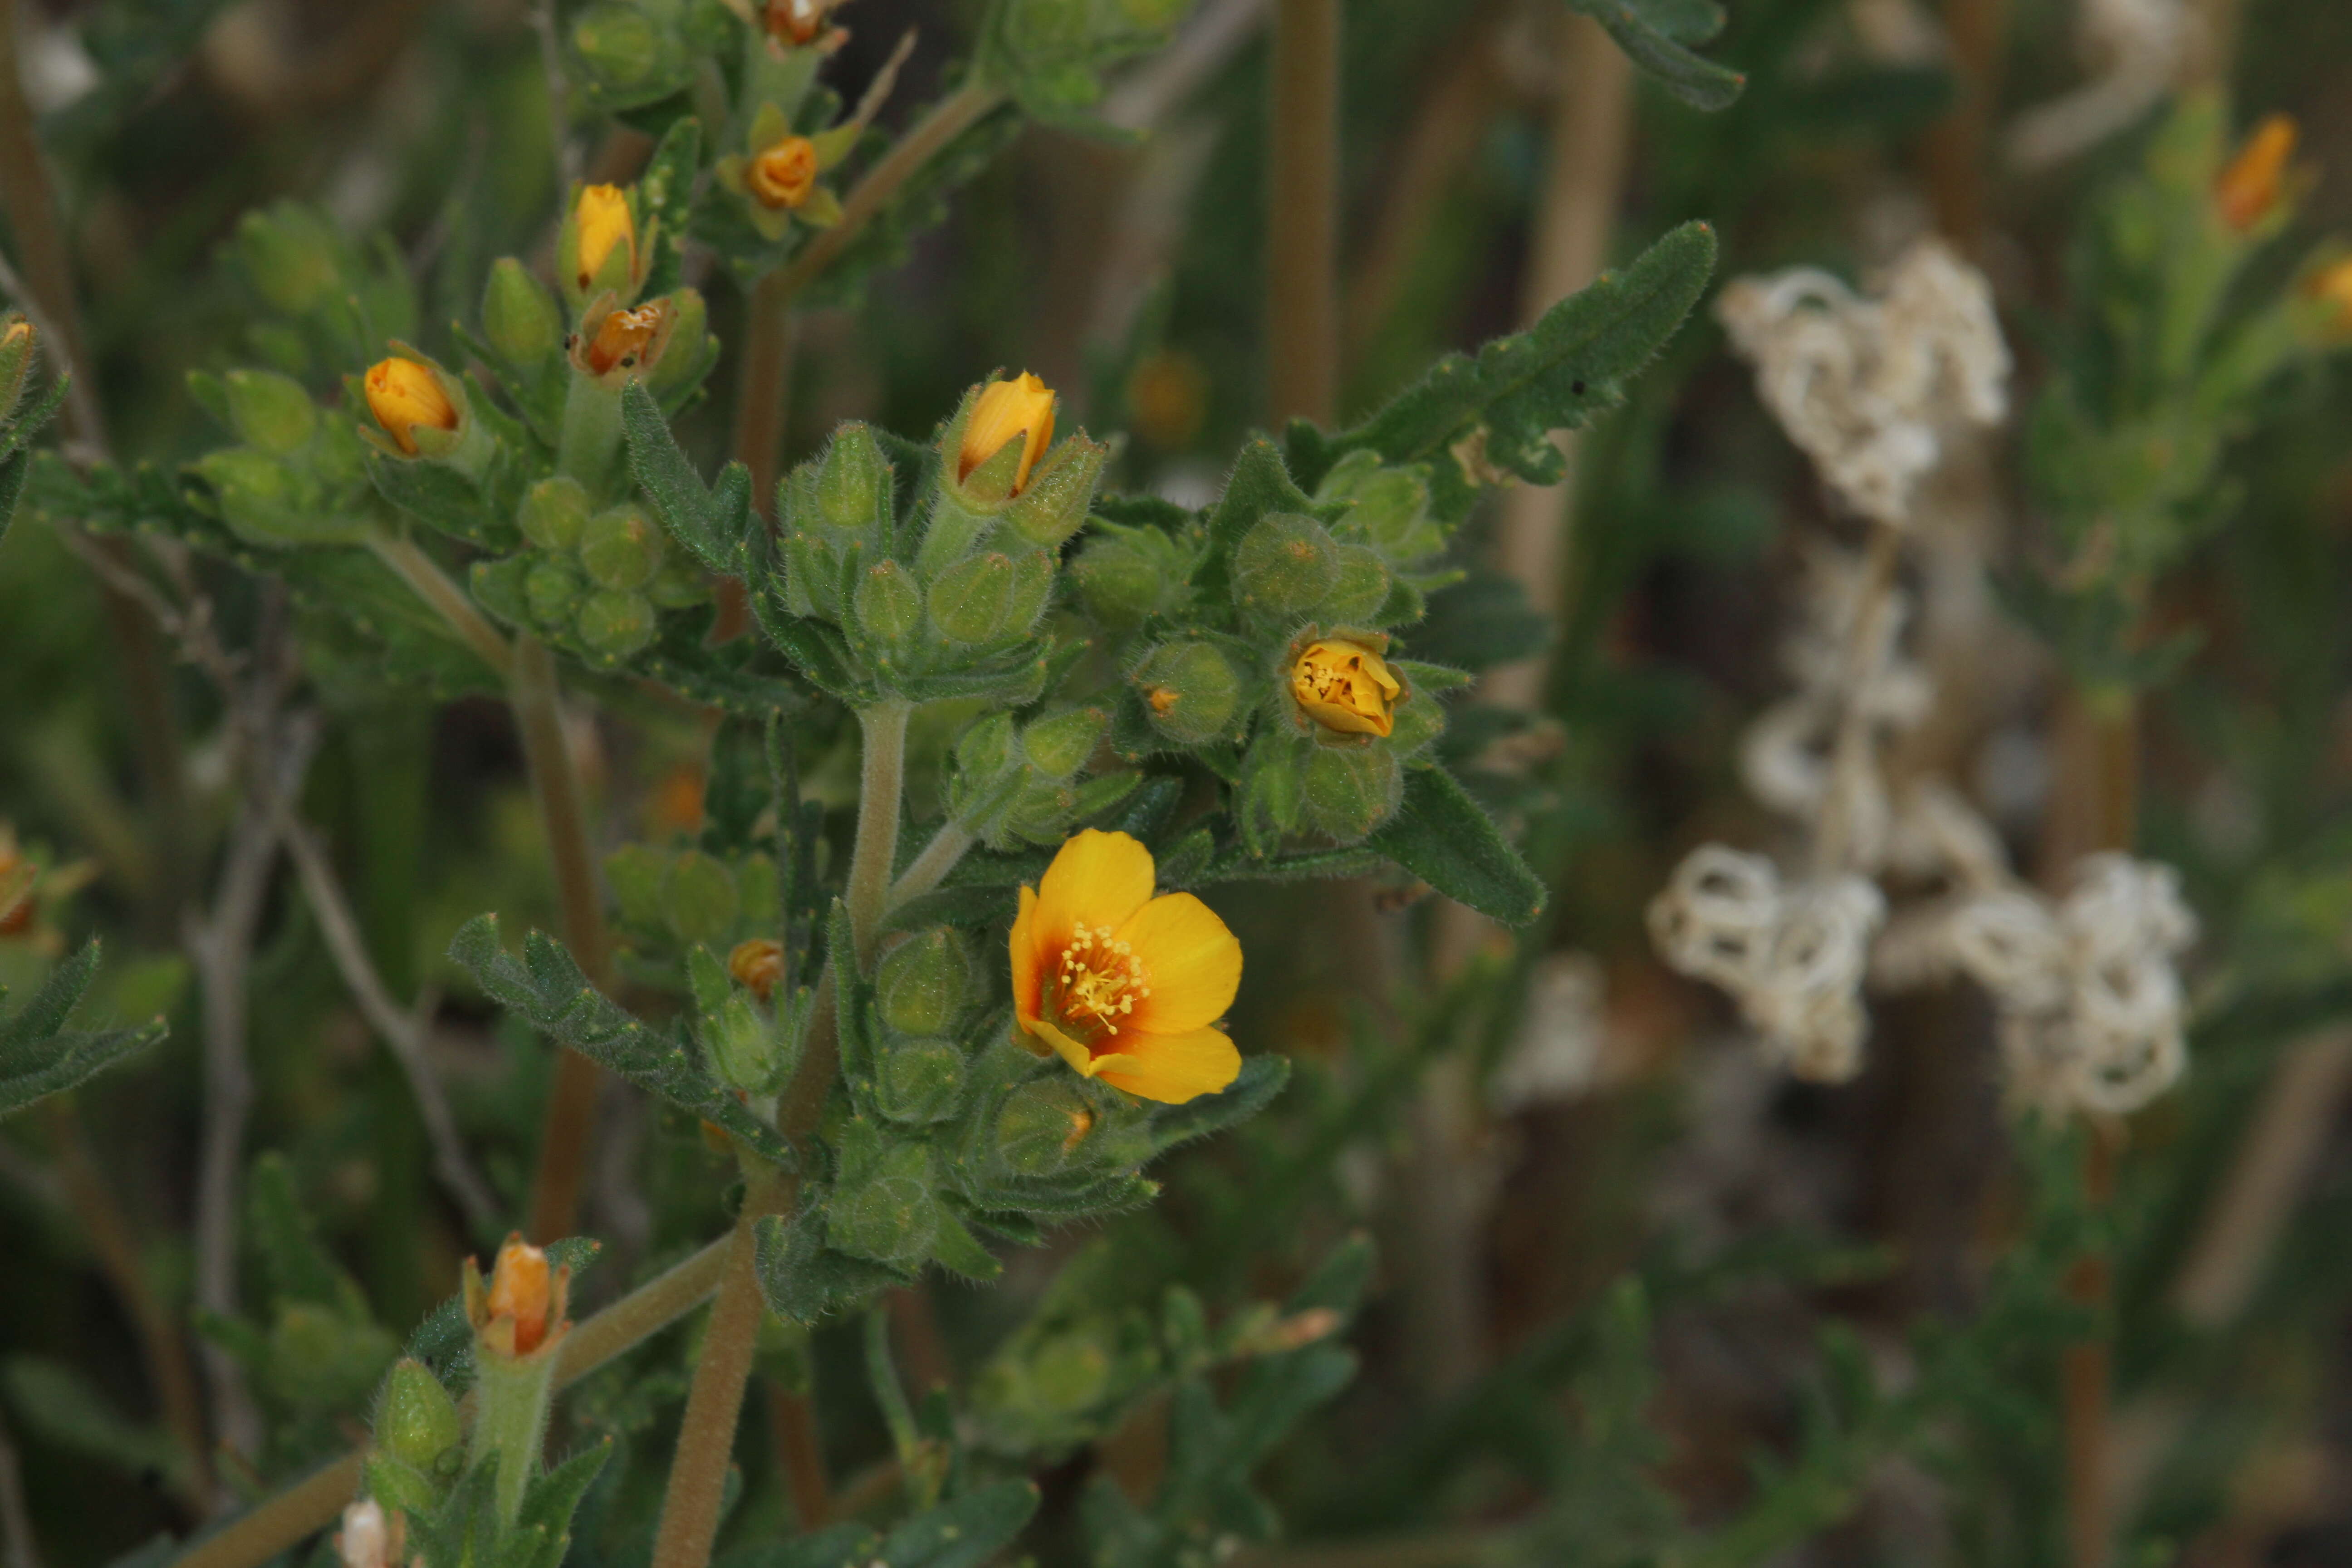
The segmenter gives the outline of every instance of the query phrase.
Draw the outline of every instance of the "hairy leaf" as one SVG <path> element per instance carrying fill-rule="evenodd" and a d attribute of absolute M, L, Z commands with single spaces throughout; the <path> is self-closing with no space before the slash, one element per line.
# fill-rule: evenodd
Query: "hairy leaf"
<path fill-rule="evenodd" d="M 69 1089 L 131 1055 L 165 1037 L 166 1026 L 161 1017 L 139 1027 L 93 1031 L 67 1028 L 68 1019 L 94 978 L 100 963 L 100 945 L 96 940 L 61 963 L 36 994 L 13 1016 L 0 1020 L 0 1117 L 5 1117 L 50 1095 Z"/>
<path fill-rule="evenodd" d="M 1475 800 L 1442 768 L 1423 768 L 1409 772 L 1399 813 L 1372 835 L 1368 846 L 1431 885 L 1433 889 L 1507 925 L 1524 926 L 1541 915 L 1547 898 L 1542 883 Z"/>
<path fill-rule="evenodd" d="M 1710 0 L 1567 0 L 1570 6 L 1600 22 L 1628 57 L 1680 100 L 1703 110 L 1721 110 L 1735 101 L 1747 83 L 1745 75 L 1699 57 L 1686 46 L 1706 42 L 1722 27 L 1723 11 Z"/>

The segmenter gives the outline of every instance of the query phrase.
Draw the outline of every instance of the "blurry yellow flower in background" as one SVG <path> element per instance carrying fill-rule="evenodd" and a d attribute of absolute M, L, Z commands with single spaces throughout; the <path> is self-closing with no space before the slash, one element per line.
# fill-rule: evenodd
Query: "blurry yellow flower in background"
<path fill-rule="evenodd" d="M 2285 183 L 2289 163 L 2299 142 L 2299 126 L 2292 115 L 2272 114 L 2256 128 L 2216 180 L 2215 202 L 2226 225 L 2241 233 L 2252 228 L 2276 207 Z"/>

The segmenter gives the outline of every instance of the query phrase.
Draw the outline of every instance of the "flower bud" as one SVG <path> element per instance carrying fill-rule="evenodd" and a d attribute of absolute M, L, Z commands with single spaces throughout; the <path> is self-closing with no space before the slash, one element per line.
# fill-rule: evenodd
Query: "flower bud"
<path fill-rule="evenodd" d="M 1315 747 L 1306 767 L 1301 797 L 1301 815 L 1306 826 L 1344 844 L 1360 840 L 1396 810 L 1402 799 L 1402 767 L 1393 750 L 1384 747 Z"/>
<path fill-rule="evenodd" d="M 650 583 L 658 570 L 664 554 L 664 538 L 658 528 L 635 507 L 624 506 L 609 510 L 587 521 L 577 549 L 581 563 L 591 577 L 608 589 L 636 590 Z"/>
<path fill-rule="evenodd" d="M 257 449 L 283 456 L 292 454 L 309 444 L 318 426 L 317 410 L 308 392 L 292 378 L 268 371 L 241 369 L 229 371 L 222 378 L 232 426 L 240 439 Z"/>
<path fill-rule="evenodd" d="M 586 10 L 574 24 L 572 37 L 573 48 L 593 79 L 614 93 L 634 98 L 659 89 L 684 65 L 683 46 L 671 28 L 660 25 L 639 5 L 610 0 Z"/>
<path fill-rule="evenodd" d="M 1183 639 L 1164 643 L 1146 655 L 1129 678 L 1143 699 L 1146 712 L 1155 731 L 1181 745 L 1199 745 L 1227 736 L 1243 702 L 1243 680 L 1227 656 L 1212 643 Z"/>
<path fill-rule="evenodd" d="M 1034 374 L 1024 373 L 1013 380 L 993 382 L 984 388 L 972 405 L 960 441 L 954 473 L 959 485 L 970 480 L 976 470 L 1018 441 L 1020 452 L 1001 494 L 1018 497 L 1027 484 L 1033 468 L 1052 440 L 1055 424 L 1055 395 Z"/>
<path fill-rule="evenodd" d="M 304 315 L 339 289 L 341 282 L 338 238 L 320 213 L 285 200 L 267 209 L 248 212 L 238 225 L 236 246 L 246 271 L 263 300 L 286 315 Z"/>
<path fill-rule="evenodd" d="M 972 976 L 971 963 L 961 940 L 950 929 L 938 928 L 921 933 L 896 946 L 884 959 L 877 980 L 878 1013 L 891 1029 L 909 1037 L 949 1034 L 969 1003 Z"/>
<path fill-rule="evenodd" d="M 562 350 L 563 329 L 555 300 L 516 258 L 509 257 L 495 261 L 486 288 L 482 307 L 484 331 L 491 347 L 515 367 L 537 366 Z"/>
<path fill-rule="evenodd" d="M 885 1153 L 878 1168 L 859 1181 L 835 1188 L 826 1216 L 826 1240 L 837 1250 L 886 1264 L 909 1266 L 928 1257 L 938 1233 L 938 1205 L 930 1189 L 928 1151 L 919 1145 L 899 1145 Z"/>
<path fill-rule="evenodd" d="M 779 43 L 793 47 L 805 47 L 817 41 L 824 35 L 826 15 L 841 4 L 843 0 L 764 0 L 762 21 L 768 35 Z"/>
<path fill-rule="evenodd" d="M 678 554 L 669 554 L 665 557 L 661 569 L 645 592 L 658 609 L 677 609 L 690 607 L 706 602 L 709 595 L 709 588 L 704 574 L 690 558 Z"/>
<path fill-rule="evenodd" d="M 730 953 L 727 970 L 733 980 L 750 990 L 762 1003 L 769 1002 L 784 973 L 784 952 L 782 942 L 771 938 L 754 938 L 738 944 Z"/>
<path fill-rule="evenodd" d="M 1300 711 L 1302 725 L 1311 724 L 1333 734 L 1387 737 L 1392 731 L 1392 708 L 1404 698 L 1403 689 L 1378 650 L 1361 642 L 1330 637 L 1309 642 L 1295 658 L 1290 674 L 1290 692 Z"/>
<path fill-rule="evenodd" d="M 887 516 L 892 494 L 892 468 L 869 426 L 853 422 L 838 428 L 818 466 L 815 487 L 815 520 L 826 528 L 864 533 Z"/>
<path fill-rule="evenodd" d="M 523 1241 L 519 1232 L 510 1234 L 498 1252 L 487 1289 L 474 1261 L 467 1260 L 464 1297 L 467 1313 L 476 1333 L 478 1352 L 512 1359 L 527 1358 L 556 1345 L 571 1325 L 563 1319 L 568 1301 L 569 1270 L 551 1264 L 544 1251 Z"/>
<path fill-rule="evenodd" d="M 1348 625 L 1369 625 L 1378 621 L 1395 584 L 1389 568 L 1378 552 L 1366 545 L 1343 543 L 1338 545 L 1339 573 L 1335 587 L 1324 602 L 1323 610 L 1330 620 Z"/>
<path fill-rule="evenodd" d="M 30 373 L 37 332 L 24 317 L 11 314 L 0 327 L 0 418 L 14 412 Z"/>
<path fill-rule="evenodd" d="M 699 851 L 688 851 L 673 860 L 665 880 L 664 901 L 667 922 L 682 943 L 714 942 L 734 927 L 740 910 L 739 892 L 732 876 L 725 865 L 713 857 Z"/>
<path fill-rule="evenodd" d="M 1426 482 L 1413 470 L 1385 468 L 1375 453 L 1356 452 L 1342 459 L 1327 476 L 1316 493 L 1318 500 L 1343 500 L 1352 503 L 1348 521 L 1363 531 L 1374 547 L 1392 561 L 1413 561 L 1435 552 L 1444 542 L 1442 531 L 1428 518 L 1430 500 Z"/>
<path fill-rule="evenodd" d="M 383 1329 L 366 1318 L 355 1318 L 314 1301 L 293 1301 L 281 1304 L 269 1334 L 266 1380 L 271 1393 L 283 1404 L 311 1415 L 349 1408 L 363 1399 L 400 1347 Z"/>
<path fill-rule="evenodd" d="M 341 1527 L 332 1538 L 337 1561 L 345 1568 L 393 1568 L 399 1561 L 400 1516 L 396 1511 L 388 1515 L 383 1504 L 372 1497 L 353 1500 L 345 1506 L 341 1516 Z"/>
<path fill-rule="evenodd" d="M 1080 435 L 1054 450 L 1004 514 L 1013 531 L 1031 543 L 1055 550 L 1083 527 L 1110 448 Z"/>
<path fill-rule="evenodd" d="M 435 1475 L 442 1457 L 463 1441 L 463 1427 L 456 1402 L 426 1366 L 414 1359 L 402 1359 L 392 1367 L 379 1394 L 373 1425 L 373 1446 L 427 1476 Z"/>
<path fill-rule="evenodd" d="M 775 1077 L 779 1043 L 773 1027 L 745 995 L 739 994 L 727 997 L 716 1013 L 703 1016 L 700 1039 L 719 1076 L 733 1089 L 755 1093 L 767 1091 Z"/>
<path fill-rule="evenodd" d="M 656 613 L 649 599 L 641 594 L 602 588 L 587 596 L 577 612 L 576 631 L 583 643 L 596 653 L 617 659 L 633 656 L 651 641 L 656 629 Z"/>
<path fill-rule="evenodd" d="M 559 255 L 564 258 L 566 274 L 583 300 L 607 290 L 625 300 L 633 297 L 641 277 L 636 221 L 627 192 L 614 184 L 594 184 L 583 187 L 574 196 L 564 234 L 559 237 Z"/>
<path fill-rule="evenodd" d="M 1088 1100 L 1064 1078 L 1045 1078 L 1026 1083 L 1009 1096 L 998 1114 L 995 1127 L 997 1152 L 1006 1167 L 1018 1175 L 1035 1178 L 1055 1175 L 1069 1164 L 1095 1129 L 1096 1114 Z"/>
<path fill-rule="evenodd" d="M 1108 725 L 1108 715 L 1098 707 L 1070 710 L 1036 720 L 1024 728 L 1021 737 L 1027 759 L 1040 773 L 1051 778 L 1067 780 L 1086 764 Z"/>
<path fill-rule="evenodd" d="M 994 552 L 971 557 L 948 569 L 932 585 L 927 598 L 932 622 L 948 639 L 969 645 L 989 645 L 1024 636 L 1043 611 L 1054 577 L 1054 562 L 1041 551 L 1027 551 L 1015 557 Z"/>
<path fill-rule="evenodd" d="M 578 548 L 587 527 L 592 505 L 585 489 L 570 477 L 559 475 L 543 479 L 531 486 L 519 508 L 516 521 L 522 534 L 533 544 L 547 551 L 570 551 Z"/>
<path fill-rule="evenodd" d="M 1258 521 L 1234 548 L 1232 569 L 1234 599 L 1240 607 L 1276 618 L 1301 616 L 1319 605 L 1336 585 L 1340 569 L 1337 544 L 1327 528 L 1313 518 L 1295 513 L 1273 513 Z"/>
<path fill-rule="evenodd" d="M 1126 627 L 1168 607 L 1183 595 L 1189 572 L 1176 542 L 1157 528 L 1106 529 L 1090 538 L 1071 565 L 1070 575 L 1080 600 L 1090 616 L 1108 627 Z"/>
<path fill-rule="evenodd" d="M 698 290 L 682 287 L 666 297 L 670 309 L 666 348 L 647 365 L 646 386 L 663 399 L 704 374 L 717 356 L 716 342 L 709 336 L 708 303 Z"/>
<path fill-rule="evenodd" d="M 436 367 L 396 353 L 379 362 L 366 374 L 362 391 L 373 416 L 404 457 L 418 457 L 425 443 L 418 438 L 421 432 L 429 442 L 438 434 L 442 451 L 461 426 L 462 410 L 458 399 L 452 396 L 446 378 Z"/>
<path fill-rule="evenodd" d="M 2282 113 L 2270 115 L 2256 129 L 2218 176 L 2213 192 L 2216 208 L 2227 226 L 2242 234 L 2250 231 L 2278 206 L 2289 163 L 2299 140 L 2299 125 L 2292 116 Z"/>
<path fill-rule="evenodd" d="M 560 1347 L 571 1326 L 566 1318 L 570 1269 L 552 1265 L 545 1253 L 512 1232 L 499 1248 L 487 1288 L 475 1260 L 464 1263 L 462 1300 L 475 1337 L 476 1410 L 469 1447 L 469 1464 L 493 1468 L 499 1515 L 509 1527 L 518 1520 L 530 1482 L 539 1474 L 548 1408 Z"/>
<path fill-rule="evenodd" d="M 950 1040 L 940 1038 L 893 1041 L 881 1047 L 877 1060 L 874 1091 L 880 1113 L 893 1121 L 914 1126 L 929 1125 L 953 1117 L 961 1100 L 965 1079 L 964 1056 Z"/>
<path fill-rule="evenodd" d="M 219 502 L 222 519 L 245 542 L 267 547 L 352 543 L 364 538 L 369 525 L 363 513 L 330 507 L 317 486 L 279 458 L 245 447 L 210 452 L 194 465 L 195 471 L 209 484 Z"/>
<path fill-rule="evenodd" d="M 593 586 L 572 558 L 550 555 L 530 563 L 522 581 L 525 605 L 532 620 L 542 626 L 560 628 L 570 626 Z"/>
<path fill-rule="evenodd" d="M 921 625 L 925 598 L 909 570 L 897 562 L 886 559 L 866 569 L 857 579 L 853 596 L 853 611 L 859 627 L 884 645 L 902 644 L 913 636 Z"/>
<path fill-rule="evenodd" d="M 611 310 L 602 315 L 591 331 L 583 331 L 574 345 L 574 363 L 588 375 L 600 379 L 648 370 L 656 363 L 670 336 L 673 317 L 667 298 L 634 309 Z"/>
<path fill-rule="evenodd" d="M 665 923 L 661 899 L 668 867 L 667 858 L 647 846 L 635 843 L 623 846 L 604 858 L 604 870 L 624 920 L 632 926 L 649 929 Z"/>
<path fill-rule="evenodd" d="M 815 146 L 808 137 L 789 134 L 755 153 L 745 167 L 745 185 L 762 206 L 777 211 L 795 210 L 805 205 L 816 184 L 820 165 Z"/>

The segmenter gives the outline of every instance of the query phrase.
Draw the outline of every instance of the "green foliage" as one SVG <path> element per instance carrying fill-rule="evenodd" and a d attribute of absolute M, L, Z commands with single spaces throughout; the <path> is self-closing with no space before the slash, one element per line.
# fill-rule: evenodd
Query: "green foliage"
<path fill-rule="evenodd" d="M 94 940 L 58 967 L 31 999 L 0 1021 L 0 1116 L 10 1115 L 50 1095 L 67 1091 L 164 1037 L 167 1026 L 161 1017 L 142 1026 L 98 1030 L 69 1028 L 68 1021 L 97 974 L 100 944 Z"/>
<path fill-rule="evenodd" d="M 1701 110 L 1720 110 L 1734 104 L 1746 84 L 1746 76 L 1696 55 L 1690 46 L 1706 43 L 1724 27 L 1724 9 L 1711 0 L 1568 0 L 1571 7 L 1599 22 L 1633 62 L 1685 103 Z"/>

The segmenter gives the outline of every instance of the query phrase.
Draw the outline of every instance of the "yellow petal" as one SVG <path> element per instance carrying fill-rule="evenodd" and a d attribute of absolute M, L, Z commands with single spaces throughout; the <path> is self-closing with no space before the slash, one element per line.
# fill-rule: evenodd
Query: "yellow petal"
<path fill-rule="evenodd" d="M 1215 1029 L 1202 1029 L 1177 1035 L 1139 1035 L 1121 1052 L 1097 1057 L 1092 1063 L 1093 1076 L 1140 1098 L 1176 1105 L 1227 1088 L 1238 1075 L 1242 1059 L 1228 1036 Z"/>
<path fill-rule="evenodd" d="M 1233 1003 L 1243 969 L 1242 946 L 1219 916 L 1189 892 L 1154 898 L 1117 930 L 1114 941 L 1128 942 L 1141 963 L 1150 995 L 1139 1002 L 1129 1026 L 1151 1034 L 1181 1035 L 1200 1029 L 1222 1017 Z"/>
<path fill-rule="evenodd" d="M 1059 945 L 1077 925 L 1118 929 L 1152 897 L 1155 867 L 1149 850 L 1129 834 L 1087 829 L 1066 841 L 1041 879 L 1034 928 L 1039 946 Z"/>
<path fill-rule="evenodd" d="M 1046 955 L 1040 952 L 1041 936 L 1036 917 L 1038 900 L 1035 891 L 1024 885 L 1019 889 L 1018 912 L 1010 937 L 1010 961 L 1016 1016 L 1024 1027 L 1034 1026 L 1042 1005 L 1042 973 Z"/>
<path fill-rule="evenodd" d="M 1028 1025 L 1032 1038 L 1051 1047 L 1072 1068 L 1083 1076 L 1092 1077 L 1097 1075 L 1100 1062 L 1087 1048 L 1056 1027 L 1048 1020 L 1039 1019 Z"/>

